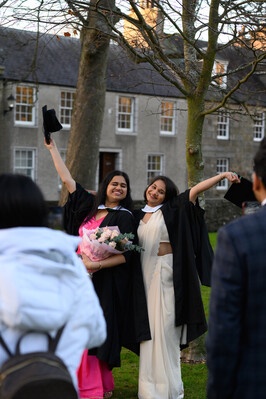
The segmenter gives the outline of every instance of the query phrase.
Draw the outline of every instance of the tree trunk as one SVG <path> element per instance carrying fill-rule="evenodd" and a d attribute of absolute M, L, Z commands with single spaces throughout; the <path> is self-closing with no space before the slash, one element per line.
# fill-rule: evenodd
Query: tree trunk
<path fill-rule="evenodd" d="M 66 164 L 75 180 L 79 182 L 85 187 L 89 189 L 95 189 L 95 179 L 99 154 L 99 146 L 101 134 L 105 103 L 106 85 L 106 74 L 110 36 L 109 28 L 107 28 L 105 19 L 99 14 L 92 9 L 99 1 L 95 0 L 90 2 L 90 8 L 88 13 L 87 26 L 83 26 L 81 34 L 81 51 L 76 92 L 73 109 L 71 129 L 66 158 Z M 61 194 L 60 204 L 65 203 L 67 194 L 64 189 Z M 108 1 L 108 7 L 114 7 L 115 1 Z M 103 6 L 107 1 L 102 1 Z"/>
<path fill-rule="evenodd" d="M 201 336 L 189 344 L 188 348 L 182 350 L 181 353 L 181 361 L 185 363 L 205 363 L 206 361 L 206 350 L 205 345 L 206 333 Z"/>
<path fill-rule="evenodd" d="M 204 120 L 204 115 L 200 113 L 204 106 L 204 98 L 194 96 L 193 98 L 188 98 L 188 119 L 186 135 L 186 156 L 188 175 L 188 184 L 190 188 L 202 180 L 203 176 L 204 165 L 202 155 L 202 132 Z"/>

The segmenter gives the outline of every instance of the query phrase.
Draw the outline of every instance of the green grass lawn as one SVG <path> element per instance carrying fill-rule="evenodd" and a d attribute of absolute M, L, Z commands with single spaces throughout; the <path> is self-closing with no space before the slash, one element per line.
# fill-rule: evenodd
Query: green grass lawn
<path fill-rule="evenodd" d="M 122 363 L 121 368 L 115 368 L 113 372 L 115 380 L 115 391 L 112 399 L 137 399 L 138 375 L 138 356 L 123 348 L 122 353 Z M 194 364 L 188 363 L 182 363 L 182 376 L 185 392 L 185 399 L 206 399 L 206 389 L 207 371 L 205 363 L 198 363 Z M 209 299 L 210 293 L 210 288 L 202 286 L 202 296 L 207 318 L 208 316 Z M 217 236 L 214 232 L 209 234 L 211 244 L 215 249 Z M 200 344 L 204 346 L 204 336 L 203 336 Z"/>
<path fill-rule="evenodd" d="M 209 233 L 209 239 L 211 244 L 213 248 L 214 249 L 215 249 L 217 241 L 217 233 Z"/>
<path fill-rule="evenodd" d="M 115 390 L 112 399 L 137 399 L 138 375 L 138 357 L 130 351 L 123 349 L 122 352 L 122 366 L 113 370 L 115 381 Z M 182 363 L 182 375 L 185 393 L 185 399 L 206 399 L 206 382 L 207 374 L 206 365 L 203 363 L 194 364 Z"/>

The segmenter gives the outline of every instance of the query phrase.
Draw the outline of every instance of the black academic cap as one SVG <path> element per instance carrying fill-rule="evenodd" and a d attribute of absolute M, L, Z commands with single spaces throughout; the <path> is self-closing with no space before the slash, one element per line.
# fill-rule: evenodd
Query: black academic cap
<path fill-rule="evenodd" d="M 44 134 L 47 144 L 51 143 L 50 142 L 50 133 L 58 131 L 62 129 L 62 126 L 58 120 L 56 116 L 56 113 L 54 109 L 47 110 L 47 105 L 46 105 L 42 107 L 43 121 Z"/>
<path fill-rule="evenodd" d="M 243 177 L 240 177 L 240 183 L 233 183 L 228 190 L 224 196 L 224 198 L 241 208 L 242 208 L 242 204 L 245 202 L 256 202 L 257 200 L 253 192 L 252 187 L 252 182 Z"/>

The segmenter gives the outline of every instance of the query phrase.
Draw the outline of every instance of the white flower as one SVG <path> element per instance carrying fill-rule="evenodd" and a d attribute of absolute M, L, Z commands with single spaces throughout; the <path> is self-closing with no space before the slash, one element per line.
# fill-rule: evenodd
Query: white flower
<path fill-rule="evenodd" d="M 113 239 L 113 238 L 118 236 L 120 234 L 117 230 L 113 230 L 111 233 L 110 238 Z"/>
<path fill-rule="evenodd" d="M 88 230 L 83 226 L 83 234 L 82 241 L 80 245 L 80 251 L 84 253 L 93 261 L 97 261 L 102 260 L 106 258 L 115 254 L 120 254 L 126 251 L 131 250 L 135 250 L 140 252 L 143 248 L 133 244 L 130 240 L 134 238 L 134 234 L 128 233 L 121 234 L 118 226 L 109 226 L 104 228 L 99 227 L 94 230 Z"/>

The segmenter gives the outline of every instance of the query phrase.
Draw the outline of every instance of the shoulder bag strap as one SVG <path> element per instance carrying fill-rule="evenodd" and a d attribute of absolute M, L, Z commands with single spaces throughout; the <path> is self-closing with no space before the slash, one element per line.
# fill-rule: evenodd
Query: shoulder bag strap
<path fill-rule="evenodd" d="M 55 353 L 57 346 L 62 334 L 65 327 L 65 325 L 63 325 L 57 332 L 55 338 L 52 339 L 49 335 L 50 338 L 49 341 L 49 351 Z"/>
<path fill-rule="evenodd" d="M 64 324 L 57 332 L 55 337 L 53 340 L 51 337 L 48 333 L 44 332 L 48 339 L 48 350 L 51 352 L 55 353 L 55 351 L 65 326 Z M 8 347 L 2 336 L 0 334 L 0 344 L 6 352 L 10 358 L 14 356 Z M 20 354 L 20 343 L 24 336 L 34 332 L 36 331 L 28 331 L 21 335 L 17 342 L 15 354 L 18 355 Z"/>
<path fill-rule="evenodd" d="M 5 350 L 9 357 L 13 357 L 13 355 L 7 345 L 2 336 L 0 334 L 0 343 L 4 350 Z"/>

